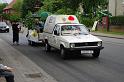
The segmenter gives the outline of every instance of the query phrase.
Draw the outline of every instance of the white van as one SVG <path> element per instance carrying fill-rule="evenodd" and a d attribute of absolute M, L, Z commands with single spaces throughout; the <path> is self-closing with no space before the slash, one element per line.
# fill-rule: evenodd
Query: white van
<path fill-rule="evenodd" d="M 81 54 L 86 54 L 88 53 L 93 55 L 93 57 L 98 57 L 100 53 L 100 50 L 103 49 L 102 44 L 102 40 L 90 34 L 88 30 L 85 26 L 85 25 L 79 23 L 78 18 L 77 20 L 76 16 L 72 15 L 50 15 L 52 16 L 48 16 L 44 26 L 43 38 L 44 38 L 45 45 L 45 49 L 46 51 L 50 51 L 51 49 L 51 47 L 53 47 L 60 50 L 61 57 L 64 59 L 65 58 L 67 58 L 67 56 L 72 54 L 72 52 L 75 52 Z"/>

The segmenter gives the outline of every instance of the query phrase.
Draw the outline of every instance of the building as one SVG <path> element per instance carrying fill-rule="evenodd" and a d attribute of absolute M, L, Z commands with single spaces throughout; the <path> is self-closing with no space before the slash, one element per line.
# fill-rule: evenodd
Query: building
<path fill-rule="evenodd" d="M 124 15 L 124 0 L 109 0 L 109 12 L 113 14 L 111 15 L 114 16 Z"/>
<path fill-rule="evenodd" d="M 15 4 L 16 0 L 14 0 L 9 4 L 8 3 L 8 7 L 7 5 L 3 10 L 3 13 L 9 14 L 14 12 L 14 10 L 12 8 L 13 5 Z"/>

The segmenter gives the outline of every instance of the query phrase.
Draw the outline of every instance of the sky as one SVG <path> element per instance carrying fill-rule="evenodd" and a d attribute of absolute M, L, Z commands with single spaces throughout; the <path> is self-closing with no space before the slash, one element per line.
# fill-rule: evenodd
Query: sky
<path fill-rule="evenodd" d="M 2 0 L 5 2 L 9 3 L 13 0 Z"/>
<path fill-rule="evenodd" d="M 5 2 L 9 3 L 13 0 L 0 0 L 0 4 L 2 2 L 7 3 Z"/>

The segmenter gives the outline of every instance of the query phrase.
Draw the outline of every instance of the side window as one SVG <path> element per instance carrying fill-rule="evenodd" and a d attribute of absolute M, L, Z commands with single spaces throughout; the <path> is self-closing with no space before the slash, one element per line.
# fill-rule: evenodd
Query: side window
<path fill-rule="evenodd" d="M 53 31 L 54 35 L 59 35 L 60 33 L 60 27 L 61 26 L 57 25 L 55 26 Z"/>

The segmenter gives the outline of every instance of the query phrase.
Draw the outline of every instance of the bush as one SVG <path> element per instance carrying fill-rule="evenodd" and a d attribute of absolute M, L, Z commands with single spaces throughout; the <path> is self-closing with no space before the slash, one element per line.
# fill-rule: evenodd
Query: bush
<path fill-rule="evenodd" d="M 111 17 L 110 20 L 110 24 L 113 25 L 124 25 L 124 16 L 113 16 L 115 17 Z"/>

